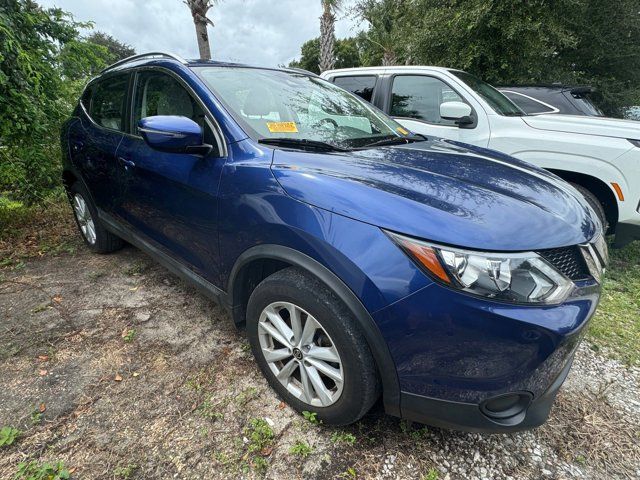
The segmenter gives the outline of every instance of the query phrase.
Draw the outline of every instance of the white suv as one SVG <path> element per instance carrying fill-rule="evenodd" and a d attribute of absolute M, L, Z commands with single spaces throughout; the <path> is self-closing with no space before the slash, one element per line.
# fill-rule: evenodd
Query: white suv
<path fill-rule="evenodd" d="M 640 239 L 640 123 L 607 118 L 553 114 L 526 115 L 505 96 L 475 76 L 459 70 L 436 67 L 408 66 L 395 66 L 333 70 L 322 73 L 322 77 L 369 101 L 415 133 L 440 137 L 494 149 L 547 169 L 573 184 L 586 198 L 611 232 L 616 232 L 615 246 L 620 247 L 635 239 Z"/>

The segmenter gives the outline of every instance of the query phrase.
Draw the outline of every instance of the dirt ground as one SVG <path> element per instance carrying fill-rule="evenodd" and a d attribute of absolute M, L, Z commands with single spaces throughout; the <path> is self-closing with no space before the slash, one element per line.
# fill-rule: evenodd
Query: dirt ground
<path fill-rule="evenodd" d="M 361 478 L 488 479 L 640 478 L 640 370 L 625 366 L 583 345 L 548 423 L 538 430 L 508 435 L 467 434 L 414 425 L 384 415 L 378 406 L 358 424 L 345 428 L 329 428 L 297 414 L 279 400 L 258 371 L 242 333 L 235 330 L 225 312 L 187 286 L 132 246 L 108 256 L 93 255 L 78 244 L 75 253 L 31 259 L 0 270 L 0 427 L 13 426 L 22 432 L 14 444 L 0 448 L 0 478 L 13 478 L 21 461 L 62 462 L 74 478 Z"/>

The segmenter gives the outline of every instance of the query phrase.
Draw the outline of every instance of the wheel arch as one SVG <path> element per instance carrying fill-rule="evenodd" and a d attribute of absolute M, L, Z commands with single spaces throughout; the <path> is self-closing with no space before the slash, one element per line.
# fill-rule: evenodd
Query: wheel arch
<path fill-rule="evenodd" d="M 279 245 L 266 244 L 253 247 L 242 253 L 233 266 L 227 282 L 227 297 L 234 323 L 240 327 L 244 325 L 246 314 L 246 305 L 252 290 L 263 278 L 281 269 L 293 266 L 303 269 L 316 277 L 344 302 L 355 318 L 371 350 L 383 387 L 383 399 L 386 412 L 392 415 L 400 416 L 400 391 L 398 378 L 394 363 L 387 345 L 377 325 L 362 303 L 350 288 L 337 276 L 321 263 L 309 256 L 294 249 Z"/>
<path fill-rule="evenodd" d="M 595 195 L 603 206 L 612 234 L 619 219 L 618 205 L 613 191 L 605 182 L 596 177 L 586 174 L 565 170 L 549 168 L 548 170 L 566 181 L 581 185 Z"/>

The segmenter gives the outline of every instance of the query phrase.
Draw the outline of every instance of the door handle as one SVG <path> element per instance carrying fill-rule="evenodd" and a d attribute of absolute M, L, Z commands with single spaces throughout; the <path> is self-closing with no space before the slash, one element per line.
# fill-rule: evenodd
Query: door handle
<path fill-rule="evenodd" d="M 84 143 L 80 141 L 73 141 L 71 147 L 73 152 L 77 152 L 76 153 L 83 149 L 84 145 Z"/>
<path fill-rule="evenodd" d="M 118 161 L 126 168 L 132 167 L 131 168 L 135 167 L 135 163 L 133 161 L 126 159 L 122 157 L 118 157 Z"/>

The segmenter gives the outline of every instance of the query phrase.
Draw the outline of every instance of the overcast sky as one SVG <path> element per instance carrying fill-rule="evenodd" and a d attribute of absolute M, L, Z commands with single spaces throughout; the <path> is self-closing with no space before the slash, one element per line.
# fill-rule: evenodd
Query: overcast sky
<path fill-rule="evenodd" d="M 321 0 L 223 0 L 209 12 L 216 26 L 209 29 L 213 59 L 270 66 L 285 64 L 299 56 L 302 43 L 319 35 L 319 17 L 321 13 Z M 187 58 L 197 58 L 198 53 L 193 23 L 188 7 L 180 0 L 36 0 L 44 7 L 56 6 L 73 14 L 77 21 L 94 21 L 96 30 L 101 30 L 134 47 L 138 53 L 161 50 L 176 53 Z M 340 39 L 354 34 L 361 28 L 351 17 L 343 12 L 336 24 L 336 35 Z M 343 11 L 347 11 L 354 0 L 348 0 Z"/>

